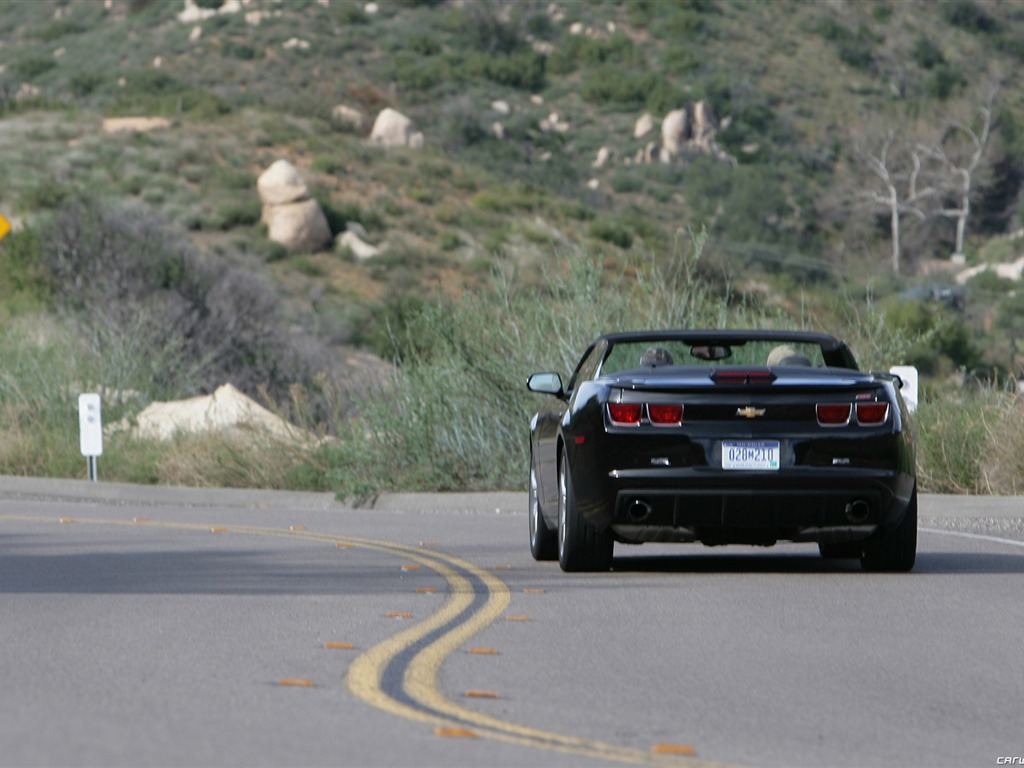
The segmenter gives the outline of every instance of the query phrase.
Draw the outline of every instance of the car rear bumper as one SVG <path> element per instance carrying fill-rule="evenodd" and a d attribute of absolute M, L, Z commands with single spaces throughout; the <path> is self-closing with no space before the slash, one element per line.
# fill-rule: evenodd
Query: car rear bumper
<path fill-rule="evenodd" d="M 770 473 L 744 472 L 724 474 L 720 471 L 690 472 L 635 472 L 615 473 L 607 479 L 607 504 L 591 506 L 588 516 L 594 524 L 610 527 L 618 539 L 629 542 L 662 541 L 701 541 L 707 544 L 772 544 L 778 541 L 843 542 L 865 539 L 881 527 L 892 528 L 901 520 L 913 489 L 913 477 L 902 473 L 855 471 L 851 472 L 813 471 Z"/>

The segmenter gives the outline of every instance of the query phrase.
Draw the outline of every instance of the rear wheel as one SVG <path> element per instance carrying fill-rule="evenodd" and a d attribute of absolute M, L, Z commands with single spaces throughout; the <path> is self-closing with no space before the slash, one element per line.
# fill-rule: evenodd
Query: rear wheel
<path fill-rule="evenodd" d="M 559 562 L 563 571 L 591 571 L 608 570 L 611 566 L 614 542 L 609 531 L 598 532 L 582 518 L 577 507 L 567 460 L 563 456 L 559 463 L 559 507 L 558 552 Z"/>
<path fill-rule="evenodd" d="M 865 541 L 861 562 L 863 570 L 875 572 L 906 572 L 912 569 L 916 560 L 916 548 L 918 519 L 916 486 L 902 520 L 896 528 L 887 532 L 880 531 Z"/>
<path fill-rule="evenodd" d="M 540 561 L 549 561 L 558 558 L 558 544 L 556 534 L 548 528 L 543 516 L 539 496 L 538 477 L 531 458 L 530 481 L 529 516 L 530 546 L 533 559 Z"/>

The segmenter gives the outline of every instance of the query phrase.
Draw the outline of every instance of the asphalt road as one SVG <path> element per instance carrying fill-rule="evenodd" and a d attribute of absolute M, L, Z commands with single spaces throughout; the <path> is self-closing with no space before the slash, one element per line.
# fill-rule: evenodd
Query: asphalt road
<path fill-rule="evenodd" d="M 857 565 L 822 561 L 811 546 L 706 549 L 696 545 L 618 546 L 611 574 L 570 575 L 528 556 L 525 494 L 383 496 L 372 509 L 349 509 L 328 495 L 164 488 L 0 477 L 0 766 L 582 766 L 623 764 L 697 766 L 990 766 L 1024 761 L 1024 498 L 922 496 L 919 564 L 911 575 L 864 574 Z"/>

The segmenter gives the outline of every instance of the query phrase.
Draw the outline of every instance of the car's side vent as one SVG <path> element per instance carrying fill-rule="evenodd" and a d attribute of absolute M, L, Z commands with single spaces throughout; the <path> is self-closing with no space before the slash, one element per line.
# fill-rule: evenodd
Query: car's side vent
<path fill-rule="evenodd" d="M 724 368 L 714 370 L 711 375 L 711 379 L 718 385 L 765 385 L 770 384 L 776 379 L 776 375 L 768 368 Z"/>

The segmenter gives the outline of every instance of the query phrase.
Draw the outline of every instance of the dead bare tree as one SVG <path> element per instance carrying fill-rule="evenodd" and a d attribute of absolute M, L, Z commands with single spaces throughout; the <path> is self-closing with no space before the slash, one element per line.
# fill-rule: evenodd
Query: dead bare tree
<path fill-rule="evenodd" d="M 900 271 L 901 237 L 901 222 L 904 215 L 911 215 L 923 221 L 929 216 L 923 205 L 937 194 L 937 190 L 923 181 L 923 161 L 926 154 L 918 143 L 901 140 L 896 129 L 888 129 L 876 154 L 860 146 L 855 152 L 863 166 L 879 180 L 882 189 L 865 190 L 859 195 L 873 206 L 880 207 L 889 213 L 892 250 L 891 260 L 893 272 L 898 275 Z"/>
<path fill-rule="evenodd" d="M 940 209 L 939 215 L 954 219 L 956 223 L 955 248 L 952 257 L 956 262 L 964 260 L 964 245 L 971 208 L 971 197 L 977 185 L 977 178 L 992 134 L 994 105 L 996 93 L 993 89 L 983 105 L 977 108 L 977 119 L 974 124 L 954 120 L 950 121 L 940 141 L 932 145 L 919 145 L 919 151 L 938 164 L 942 171 L 944 193 L 955 202 Z"/>

